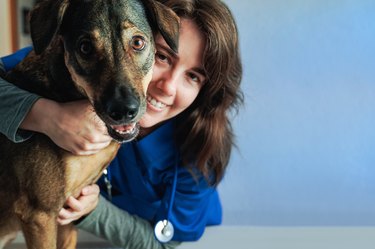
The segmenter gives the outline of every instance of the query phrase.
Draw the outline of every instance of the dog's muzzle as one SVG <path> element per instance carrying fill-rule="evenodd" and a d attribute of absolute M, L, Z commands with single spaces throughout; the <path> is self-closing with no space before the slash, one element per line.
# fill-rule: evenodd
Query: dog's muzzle
<path fill-rule="evenodd" d="M 128 142 L 134 139 L 135 139 L 139 132 L 140 127 L 138 123 L 131 123 L 133 124 L 125 125 L 107 125 L 107 129 L 109 134 L 112 138 L 118 142 L 123 143 Z"/>

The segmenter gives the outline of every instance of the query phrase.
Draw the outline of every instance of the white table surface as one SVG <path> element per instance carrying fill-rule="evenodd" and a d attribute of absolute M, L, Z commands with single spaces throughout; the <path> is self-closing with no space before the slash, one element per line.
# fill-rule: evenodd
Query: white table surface
<path fill-rule="evenodd" d="M 241 226 L 219 226 L 217 227 L 211 227 L 207 229 L 202 239 L 197 242 L 184 243 L 178 248 L 183 249 L 276 249 L 368 249 L 375 249 L 375 227 L 263 227 Z M 115 248 L 110 246 L 104 241 L 82 231 L 80 231 L 79 244 L 78 248 Z M 8 249 L 14 249 L 25 248 L 22 236 L 19 236 L 16 240 Z"/>

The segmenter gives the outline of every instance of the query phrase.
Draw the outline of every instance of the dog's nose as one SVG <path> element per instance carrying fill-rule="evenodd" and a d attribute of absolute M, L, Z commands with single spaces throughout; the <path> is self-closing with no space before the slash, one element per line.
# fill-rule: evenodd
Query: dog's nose
<path fill-rule="evenodd" d="M 127 98 L 123 98 L 119 100 L 111 100 L 108 106 L 108 112 L 107 112 L 111 119 L 117 122 L 128 122 L 132 120 L 137 116 L 139 107 L 139 102 L 135 97 L 129 96 Z"/>
<path fill-rule="evenodd" d="M 114 110 L 109 114 L 111 118 L 115 121 L 122 121 L 131 120 L 136 117 L 137 113 L 137 110 L 134 108 L 127 110 L 124 114 L 122 111 L 118 111 Z"/>

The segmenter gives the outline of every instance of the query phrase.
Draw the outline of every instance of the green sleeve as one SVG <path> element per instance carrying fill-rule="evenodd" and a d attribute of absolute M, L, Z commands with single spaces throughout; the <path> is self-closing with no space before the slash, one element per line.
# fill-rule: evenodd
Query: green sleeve
<path fill-rule="evenodd" d="M 23 130 L 19 130 L 19 126 L 35 102 L 40 96 L 30 93 L 19 88 L 1 78 L 0 79 L 0 133 L 4 134 L 9 139 L 14 142 L 21 142 L 29 138 L 32 133 Z M 0 70 L 4 71 L 3 62 L 0 59 Z"/>
<path fill-rule="evenodd" d="M 181 242 L 172 241 L 164 244 L 157 241 L 154 236 L 153 228 L 149 222 L 135 215 L 131 215 L 127 212 L 120 209 L 105 199 L 104 197 L 100 196 L 99 203 L 96 209 L 81 221 L 77 226 L 79 228 L 107 240 L 116 246 L 126 249 L 169 249 L 176 248 Z"/>

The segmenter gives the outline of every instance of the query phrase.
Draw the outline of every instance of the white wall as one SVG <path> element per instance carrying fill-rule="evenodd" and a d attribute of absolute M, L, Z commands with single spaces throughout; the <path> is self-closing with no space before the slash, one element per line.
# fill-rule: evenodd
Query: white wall
<path fill-rule="evenodd" d="M 32 43 L 31 40 L 30 34 L 25 34 L 23 31 L 23 25 L 24 25 L 22 16 L 25 9 L 31 9 L 34 4 L 35 0 L 18 0 L 16 5 L 15 14 L 18 15 L 17 21 L 17 25 L 18 33 L 12 35 L 15 35 L 19 38 L 17 38 L 16 48 L 12 48 L 12 36 L 11 24 L 10 3 L 16 0 L 0 0 L 0 35 L 1 39 L 0 44 L 0 56 L 8 55 L 14 51 L 11 50 L 15 49 L 16 50 L 23 47 L 28 46 Z"/>
<path fill-rule="evenodd" d="M 35 0 L 18 0 L 17 8 L 17 12 L 19 16 L 17 25 L 18 29 L 18 48 L 22 48 L 31 44 L 32 44 L 31 37 L 29 33 L 24 33 L 24 25 L 28 22 L 23 19 L 27 19 L 27 17 L 23 17 L 24 13 L 22 13 L 26 10 L 30 11 L 34 5 Z"/>
<path fill-rule="evenodd" d="M 10 12 L 9 1 L 7 0 L 1 0 L 0 3 L 0 34 L 1 38 L 0 45 L 0 56 L 8 54 L 11 52 L 11 38 L 10 34 L 11 32 L 11 28 L 9 18 L 10 18 L 9 13 Z"/>
<path fill-rule="evenodd" d="M 375 0 L 246 0 L 226 0 L 236 16 L 240 33 L 244 70 L 243 89 L 246 96 L 246 104 L 234 121 L 239 150 L 234 153 L 227 175 L 220 187 L 224 208 L 224 224 L 231 225 L 375 225 L 375 25 Z"/>

